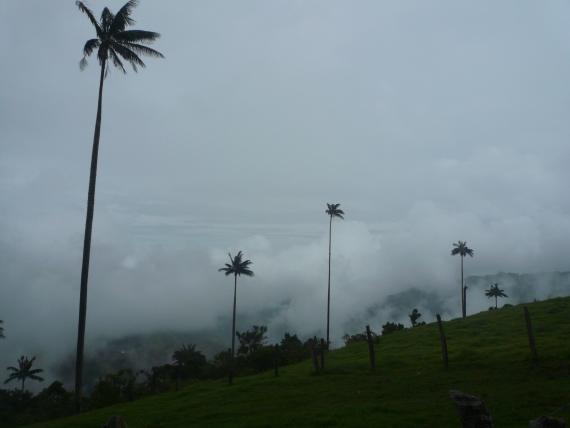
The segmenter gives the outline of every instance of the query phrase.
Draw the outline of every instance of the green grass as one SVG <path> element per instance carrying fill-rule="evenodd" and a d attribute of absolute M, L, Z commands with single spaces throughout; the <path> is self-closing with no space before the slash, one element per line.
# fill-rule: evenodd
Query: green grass
<path fill-rule="evenodd" d="M 454 320 L 443 324 L 448 340 L 450 366 L 447 372 L 442 367 L 438 330 L 435 323 L 382 337 L 377 347 L 377 371 L 373 374 L 369 373 L 367 345 L 358 343 L 327 354 L 327 373 L 318 376 L 312 375 L 310 361 L 280 369 L 280 378 L 274 378 L 272 373 L 240 378 L 230 387 L 223 381 L 206 381 L 193 384 L 176 393 L 166 393 L 56 421 L 35 425 L 35 427 L 100 427 L 112 414 L 122 415 L 130 427 L 299 427 L 374 426 L 391 428 L 458 427 L 459 423 L 456 411 L 449 398 L 449 389 L 456 389 L 480 396 L 489 408 L 497 428 L 526 427 L 529 420 L 544 414 L 550 414 L 570 401 L 569 363 L 570 357 L 570 298 L 560 298 L 528 305 L 532 318 L 540 361 L 539 367 L 532 368 L 522 309 L 518 306 L 471 316 L 465 320 Z M 555 415 L 570 419 L 570 409 L 566 408 Z"/>

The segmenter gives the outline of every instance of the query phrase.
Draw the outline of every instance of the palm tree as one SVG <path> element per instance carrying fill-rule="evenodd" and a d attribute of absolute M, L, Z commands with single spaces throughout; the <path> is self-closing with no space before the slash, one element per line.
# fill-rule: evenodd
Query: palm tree
<path fill-rule="evenodd" d="M 87 58 L 97 49 L 97 56 L 100 67 L 98 102 L 91 161 L 85 229 L 82 264 L 76 366 L 75 393 L 77 411 L 79 411 L 81 395 L 84 342 L 89 264 L 97 167 L 98 153 L 101 122 L 103 85 L 110 61 L 125 74 L 124 61 L 130 63 L 135 73 L 138 67 L 146 67 L 139 55 L 147 55 L 163 58 L 162 54 L 146 45 L 158 39 L 160 35 L 154 32 L 138 30 L 125 30 L 134 23 L 130 13 L 137 4 L 137 0 L 130 0 L 114 15 L 108 8 L 104 8 L 98 22 L 91 10 L 81 1 L 75 2 L 81 12 L 85 13 L 94 27 L 97 37 L 87 40 L 83 49 L 83 58 L 80 62 L 80 68 L 84 69 L 87 64 Z"/>
<path fill-rule="evenodd" d="M 495 299 L 495 309 L 497 309 L 498 302 L 498 298 L 501 297 L 508 297 L 504 291 L 504 290 L 499 288 L 499 284 L 497 283 L 493 283 L 495 284 L 491 284 L 489 289 L 485 291 L 485 295 L 490 298 L 494 297 Z"/>
<path fill-rule="evenodd" d="M 253 277 L 254 275 L 253 271 L 249 268 L 252 263 L 251 261 L 246 259 L 244 261 L 242 251 L 239 251 L 233 258 L 230 252 L 229 255 L 230 263 L 226 263 L 224 267 L 221 268 L 217 271 L 224 272 L 226 276 L 234 274 L 234 289 L 233 310 L 232 333 L 231 359 L 229 379 L 229 383 L 232 384 L 233 380 L 233 363 L 235 352 L 236 322 L 236 306 L 237 284 L 237 277 L 243 275 Z"/>
<path fill-rule="evenodd" d="M 461 299 L 462 317 L 465 318 L 466 316 L 466 303 L 465 301 L 466 295 L 464 287 L 464 257 L 468 255 L 472 258 L 474 254 L 474 250 L 467 247 L 466 241 L 458 241 L 457 243 L 453 243 L 453 247 L 451 253 L 452 256 L 459 254 L 461 259 L 461 284 L 460 282 L 461 290 Z"/>
<path fill-rule="evenodd" d="M 330 287 L 331 271 L 331 257 L 332 235 L 332 223 L 333 217 L 344 219 L 344 214 L 343 210 L 339 209 L 340 204 L 331 204 L 327 203 L 327 208 L 325 212 L 329 215 L 330 219 L 329 224 L 329 247 L 328 270 L 328 283 L 327 306 L 327 325 L 326 334 L 327 346 L 331 345 L 330 344 Z"/>
<path fill-rule="evenodd" d="M 13 380 L 17 379 L 21 381 L 21 391 L 24 392 L 24 388 L 25 380 L 29 378 L 29 379 L 33 380 L 42 381 L 45 379 L 36 375 L 44 371 L 41 369 L 32 369 L 33 364 L 36 358 L 29 359 L 25 356 L 21 356 L 18 360 L 18 367 L 7 367 L 7 371 L 8 370 L 12 372 L 9 376 L 4 383 L 5 385 Z"/>
<path fill-rule="evenodd" d="M 3 320 L 0 320 L 0 338 L 5 338 L 4 333 L 4 329 L 2 325 L 3 325 Z"/>

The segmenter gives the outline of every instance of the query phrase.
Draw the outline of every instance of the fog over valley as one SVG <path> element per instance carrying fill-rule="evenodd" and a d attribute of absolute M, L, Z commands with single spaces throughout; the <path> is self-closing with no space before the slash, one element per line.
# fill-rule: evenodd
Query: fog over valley
<path fill-rule="evenodd" d="M 416 307 L 430 323 L 438 311 L 446 320 L 459 316 L 460 258 L 451 256 L 452 243 L 464 239 L 476 254 L 465 259 L 468 314 L 486 310 L 495 303 L 483 293 L 490 283 L 499 283 L 509 297 L 501 302 L 513 304 L 569 294 L 570 201 L 568 197 L 570 142 L 570 4 L 566 2 L 492 1 L 384 2 L 301 1 L 170 2 L 141 1 L 136 10 L 136 22 L 162 32 L 157 47 L 166 57 L 138 73 L 111 70 L 106 80 L 89 280 L 85 358 L 125 358 L 142 366 L 167 362 L 175 345 L 192 342 L 209 356 L 229 346 L 234 281 L 217 271 L 240 249 L 251 262 L 255 276 L 239 279 L 237 330 L 267 324 L 269 341 L 277 341 L 287 331 L 304 338 L 325 333 L 329 226 L 325 203 L 340 203 L 346 218 L 332 221 L 331 334 L 333 347 L 341 347 L 343 334 L 361 332 L 367 323 L 377 332 L 387 320 L 409 324 L 408 314 Z M 84 42 L 94 33 L 72 2 L 4 1 L 0 5 L 0 75 L 0 314 L 7 338 L 0 340 L 0 368 L 13 364 L 20 355 L 34 355 L 50 380 L 57 376 L 71 384 L 76 341 L 85 210 L 99 71 L 95 57 L 83 73 L 78 68 Z M 38 46 L 38 37 L 49 35 L 51 47 Z M 109 0 L 109 7 L 117 10 L 125 1 Z M 138 359 L 136 348 L 154 349 Z"/>

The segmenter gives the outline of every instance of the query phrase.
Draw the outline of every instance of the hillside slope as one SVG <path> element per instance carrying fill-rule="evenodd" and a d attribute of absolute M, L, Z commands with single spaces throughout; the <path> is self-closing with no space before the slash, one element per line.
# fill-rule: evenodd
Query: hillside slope
<path fill-rule="evenodd" d="M 34 425 L 38 427 L 100 427 L 110 415 L 121 414 L 131 428 L 211 426 L 244 427 L 342 426 L 425 427 L 458 427 L 459 423 L 456 411 L 449 399 L 449 389 L 457 389 L 483 397 L 498 428 L 526 427 L 529 420 L 543 414 L 553 414 L 570 419 L 570 408 L 559 409 L 570 401 L 570 298 L 560 298 L 528 305 L 533 321 L 540 363 L 535 369 L 531 365 L 522 307 L 518 306 L 477 314 L 465 320 L 453 320 L 444 324 L 448 340 L 450 367 L 446 373 L 442 367 L 437 324 L 431 324 L 382 337 L 377 347 L 377 371 L 372 375 L 368 368 L 367 344 L 358 343 L 328 354 L 326 374 L 312 376 L 310 361 L 281 369 L 278 379 L 270 373 L 236 379 L 235 385 L 228 387 L 224 381 L 197 382 L 176 393 L 167 393 L 87 413 L 71 418 Z"/>

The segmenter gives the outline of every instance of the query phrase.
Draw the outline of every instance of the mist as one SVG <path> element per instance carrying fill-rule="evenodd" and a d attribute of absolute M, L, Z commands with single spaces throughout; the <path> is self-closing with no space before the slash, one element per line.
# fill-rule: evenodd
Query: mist
<path fill-rule="evenodd" d="M 106 81 L 87 314 L 87 356 L 114 338 L 159 331 L 214 332 L 230 341 L 228 323 L 231 314 L 232 282 L 217 271 L 231 252 L 242 250 L 253 262 L 254 278 L 241 278 L 238 285 L 238 331 L 254 324 L 267 324 L 271 341 L 287 330 L 305 336 L 322 333 L 325 327 L 328 229 L 325 202 L 341 203 L 347 219 L 333 223 L 332 297 L 331 320 L 334 347 L 342 345 L 341 336 L 370 324 L 377 331 L 385 321 L 407 322 L 407 314 L 416 306 L 429 323 L 437 310 L 448 319 L 459 315 L 459 259 L 450 256 L 452 241 L 466 240 L 476 256 L 466 260 L 466 275 L 570 271 L 566 255 L 570 235 L 569 170 L 570 61 L 568 3 L 517 1 L 462 4 L 449 0 L 430 7 L 423 2 L 311 2 L 169 2 L 169 7 L 145 0 L 137 9 L 137 23 L 163 33 L 156 45 L 167 57 L 137 74 L 112 71 Z M 89 24 L 70 2 L 5 2 L 0 3 L 0 48 L 8 60 L 0 62 L 0 290 L 0 319 L 4 320 L 6 339 L 0 341 L 0 367 L 12 364 L 19 355 L 38 355 L 38 365 L 48 370 L 75 350 L 81 257 L 89 162 L 95 113 L 98 69 L 94 60 L 82 74 L 77 67 L 84 41 L 92 36 Z M 566 293 L 567 287 L 538 281 L 535 287 L 517 294 L 515 284 L 505 284 L 510 303 Z M 479 282 L 469 292 L 468 312 L 486 310 L 490 305 Z M 55 49 L 37 47 L 36 33 L 49 34 Z M 26 15 L 31 32 L 16 23 Z M 115 10 L 123 2 L 112 0 L 108 5 Z"/>

